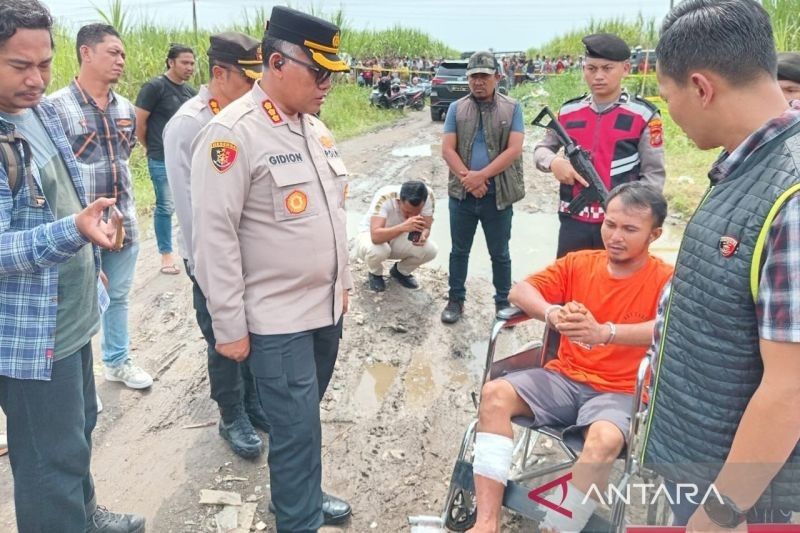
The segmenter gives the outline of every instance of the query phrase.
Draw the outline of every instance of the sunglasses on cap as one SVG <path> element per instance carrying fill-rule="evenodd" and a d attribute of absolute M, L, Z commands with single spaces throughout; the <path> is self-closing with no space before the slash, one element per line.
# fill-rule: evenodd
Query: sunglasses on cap
<path fill-rule="evenodd" d="M 279 51 L 284 58 L 303 66 L 315 74 L 315 81 L 318 86 L 321 85 L 331 78 L 333 72 L 304 61 L 300 60 L 281 51 Z"/>

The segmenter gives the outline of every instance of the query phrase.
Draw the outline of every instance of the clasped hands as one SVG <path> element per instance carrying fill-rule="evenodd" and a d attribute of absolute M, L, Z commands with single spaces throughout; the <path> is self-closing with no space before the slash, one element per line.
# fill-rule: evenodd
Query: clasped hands
<path fill-rule="evenodd" d="M 459 173 L 460 182 L 467 192 L 478 198 L 484 197 L 488 190 L 488 177 L 481 171 L 464 170 Z"/>
<path fill-rule="evenodd" d="M 544 317 L 546 322 L 573 342 L 589 346 L 603 344 L 609 340 L 611 333 L 608 324 L 600 324 L 589 310 L 581 302 L 571 301 L 557 309 L 553 309 Z"/>

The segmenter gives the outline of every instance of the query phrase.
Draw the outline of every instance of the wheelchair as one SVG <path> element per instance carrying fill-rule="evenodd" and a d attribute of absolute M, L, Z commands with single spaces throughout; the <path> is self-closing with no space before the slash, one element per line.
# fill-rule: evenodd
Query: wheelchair
<path fill-rule="evenodd" d="M 568 446 L 563 437 L 564 427 L 541 426 L 532 428 L 516 426 L 511 470 L 503 498 L 503 507 L 534 521 L 541 522 L 545 515 L 545 509 L 528 496 L 532 489 L 546 482 L 556 473 L 569 469 L 577 460 L 580 450 Z M 648 415 L 645 400 L 645 386 L 650 367 L 649 357 L 645 357 L 639 365 L 631 414 L 628 444 L 617 459 L 617 463 L 622 462 L 621 477 L 614 485 L 617 490 L 604 492 L 604 496 L 615 495 L 608 519 L 596 511 L 582 531 L 596 533 L 623 533 L 626 527 L 626 502 L 619 495 L 625 492 L 635 475 L 646 484 L 656 484 L 659 479 L 657 475 L 643 468 L 638 461 L 639 430 Z M 481 388 L 488 381 L 516 371 L 540 367 L 556 357 L 560 336 L 558 332 L 546 326 L 541 341 L 532 342 L 511 356 L 496 361 L 495 356 L 498 338 L 504 333 L 531 319 L 519 309 L 512 307 L 499 311 L 491 330 Z M 472 466 L 473 449 L 478 421 L 476 417 L 469 425 L 463 437 L 445 501 L 443 521 L 446 528 L 452 531 L 465 531 L 474 526 L 477 517 Z M 664 498 L 660 497 L 646 503 L 646 525 L 666 525 L 670 518 L 670 509 Z M 542 436 L 549 438 L 566 458 L 555 464 L 545 464 L 541 453 L 535 450 L 537 443 Z M 480 401 L 478 395 L 472 394 L 476 410 Z M 528 481 L 543 478 L 529 486 Z"/>

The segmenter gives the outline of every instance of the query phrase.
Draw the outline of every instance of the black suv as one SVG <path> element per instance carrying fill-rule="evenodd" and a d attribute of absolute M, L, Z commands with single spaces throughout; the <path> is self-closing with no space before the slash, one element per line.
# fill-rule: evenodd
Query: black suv
<path fill-rule="evenodd" d="M 655 50 L 647 50 L 637 47 L 632 51 L 630 61 L 632 74 L 643 74 L 654 73 L 657 59 Z"/>
<path fill-rule="evenodd" d="M 443 121 L 450 103 L 468 95 L 469 89 L 466 74 L 468 60 L 451 60 L 443 61 L 439 66 L 431 83 L 430 104 L 431 120 L 436 121 Z M 498 84 L 498 91 L 503 94 L 508 94 L 508 80 L 503 69 L 502 63 L 498 60 L 498 66 L 501 78 Z"/>

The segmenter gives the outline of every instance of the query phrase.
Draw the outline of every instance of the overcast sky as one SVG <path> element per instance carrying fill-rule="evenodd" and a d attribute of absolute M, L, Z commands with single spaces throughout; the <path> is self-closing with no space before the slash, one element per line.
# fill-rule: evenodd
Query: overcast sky
<path fill-rule="evenodd" d="M 669 8 L 669 0 L 557 0 L 553 1 L 533 0 L 357 0 L 323 1 L 318 0 L 312 3 L 317 11 L 334 11 L 341 6 L 350 25 L 359 29 L 381 29 L 398 24 L 423 30 L 459 50 L 470 50 L 490 48 L 497 50 L 521 50 L 540 45 L 553 37 L 586 25 L 590 20 L 624 16 L 633 20 L 639 12 L 647 18 L 655 17 L 659 22 Z M 191 26 L 192 0 L 121 0 L 126 12 L 135 19 L 144 15 L 148 20 L 163 21 Z M 255 0 L 196 0 L 199 26 L 211 29 L 233 22 L 246 11 L 261 7 L 270 10 L 273 5 L 287 2 L 260 2 Z M 57 18 L 75 26 L 98 19 L 90 0 L 44 0 Z M 306 10 L 311 3 L 307 0 L 288 2 L 295 8 Z M 95 4 L 105 9 L 108 0 L 94 0 Z"/>

